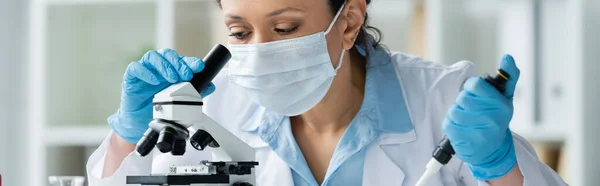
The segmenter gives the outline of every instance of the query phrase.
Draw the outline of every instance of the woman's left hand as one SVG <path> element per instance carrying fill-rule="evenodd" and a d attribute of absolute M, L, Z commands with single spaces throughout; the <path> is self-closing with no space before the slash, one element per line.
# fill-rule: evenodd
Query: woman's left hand
<path fill-rule="evenodd" d="M 509 124 L 513 115 L 513 97 L 515 88 L 520 72 L 513 59 L 510 55 L 506 55 L 502 60 L 499 67 L 509 74 L 509 79 L 506 84 L 505 90 L 502 94 L 493 86 L 480 77 L 474 77 L 469 79 L 464 83 L 463 88 L 456 100 L 456 104 L 450 108 L 443 123 L 443 129 L 455 151 L 457 156 L 467 164 L 476 179 L 481 180 L 490 180 L 502 177 L 508 173 L 517 163 L 512 134 L 509 128 Z"/>

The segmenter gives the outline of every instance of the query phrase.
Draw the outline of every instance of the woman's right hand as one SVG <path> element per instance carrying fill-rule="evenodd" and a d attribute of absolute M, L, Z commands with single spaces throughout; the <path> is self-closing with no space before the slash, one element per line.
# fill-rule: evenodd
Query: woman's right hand
<path fill-rule="evenodd" d="M 171 85 L 176 83 L 190 81 L 195 73 L 201 72 L 204 67 L 204 62 L 198 58 L 181 56 L 173 50 L 169 49 L 147 51 L 140 61 L 133 62 L 128 66 L 123 78 L 120 108 L 117 112 L 108 118 L 108 122 L 114 132 L 120 137 L 130 143 L 135 144 L 140 140 L 144 133 L 148 129 L 148 125 L 152 118 L 152 100 L 155 94 Z M 204 97 L 214 92 L 215 87 L 212 83 L 202 92 L 201 96 Z"/>

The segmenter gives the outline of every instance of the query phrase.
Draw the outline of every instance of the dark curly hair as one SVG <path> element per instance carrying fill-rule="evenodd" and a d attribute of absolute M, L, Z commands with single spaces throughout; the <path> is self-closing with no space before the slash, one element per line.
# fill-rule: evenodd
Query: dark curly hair
<path fill-rule="evenodd" d="M 376 48 L 381 47 L 380 44 L 382 36 L 381 31 L 378 29 L 374 27 L 369 25 L 369 19 L 368 14 L 365 14 L 364 21 L 364 23 L 358 35 L 356 42 L 356 44 L 364 46 L 367 45 L 369 34 L 373 36 L 375 40 L 375 41 L 372 46 Z M 329 0 L 329 2 L 331 9 L 332 13 L 335 14 L 341 7 L 346 0 Z M 365 0 L 367 5 L 369 5 L 372 1 L 373 0 Z M 221 7 L 221 1 L 217 0 L 218 6 Z"/>

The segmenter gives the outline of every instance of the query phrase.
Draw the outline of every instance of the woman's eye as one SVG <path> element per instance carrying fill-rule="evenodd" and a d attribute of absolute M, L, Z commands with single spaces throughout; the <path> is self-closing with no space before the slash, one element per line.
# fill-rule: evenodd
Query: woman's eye
<path fill-rule="evenodd" d="M 232 37 L 236 37 L 234 38 L 241 40 L 245 38 L 249 33 L 243 32 L 234 32 L 236 33 L 232 33 L 228 36 Z"/>
<path fill-rule="evenodd" d="M 276 28 L 274 30 L 279 33 L 283 35 L 287 35 L 291 34 L 298 29 L 298 27 L 294 27 L 292 28 L 288 28 L 284 29 Z"/>

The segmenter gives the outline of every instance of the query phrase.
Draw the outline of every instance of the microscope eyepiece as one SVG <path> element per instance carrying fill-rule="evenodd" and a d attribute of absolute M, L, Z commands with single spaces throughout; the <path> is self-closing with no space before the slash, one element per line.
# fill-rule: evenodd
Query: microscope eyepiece
<path fill-rule="evenodd" d="M 231 58 L 232 56 L 229 50 L 223 45 L 217 44 L 211 50 L 203 59 L 205 65 L 204 69 L 200 72 L 193 75 L 193 78 L 189 81 L 199 94 L 200 93 L 207 88 L 210 83 L 217 75 L 225 65 Z"/>

